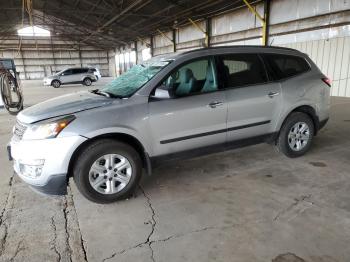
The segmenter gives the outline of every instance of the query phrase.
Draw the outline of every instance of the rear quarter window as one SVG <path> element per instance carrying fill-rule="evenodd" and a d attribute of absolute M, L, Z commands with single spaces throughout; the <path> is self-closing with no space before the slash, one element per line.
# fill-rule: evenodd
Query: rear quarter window
<path fill-rule="evenodd" d="M 308 63 L 304 58 L 297 56 L 277 54 L 264 54 L 263 57 L 267 67 L 270 77 L 274 80 L 279 80 L 287 78 L 301 74 L 306 72 L 310 70 L 310 67 Z"/>

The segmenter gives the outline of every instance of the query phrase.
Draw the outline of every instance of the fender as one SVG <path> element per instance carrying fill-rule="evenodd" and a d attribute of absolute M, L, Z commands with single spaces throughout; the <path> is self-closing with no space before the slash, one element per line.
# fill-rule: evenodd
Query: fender
<path fill-rule="evenodd" d="M 276 124 L 275 130 L 279 131 L 287 118 L 291 113 L 295 111 L 299 111 L 298 108 L 301 108 L 301 112 L 304 112 L 310 115 L 311 115 L 313 121 L 315 126 L 315 134 L 316 134 L 319 127 L 319 121 L 317 113 L 317 105 L 316 103 L 312 103 L 312 101 L 305 99 L 301 101 L 300 101 L 292 107 L 285 111 L 280 114 L 279 120 Z M 305 107 L 311 109 L 310 111 L 305 112 Z"/>
<path fill-rule="evenodd" d="M 100 136 L 108 134 L 122 134 L 131 136 L 137 140 L 142 145 L 144 149 L 148 154 L 152 155 L 152 152 L 151 147 L 147 139 L 136 131 L 136 130 L 129 127 L 126 127 L 121 126 L 117 127 L 112 127 L 104 128 L 93 131 L 86 134 L 84 134 L 84 137 L 91 139 Z"/>

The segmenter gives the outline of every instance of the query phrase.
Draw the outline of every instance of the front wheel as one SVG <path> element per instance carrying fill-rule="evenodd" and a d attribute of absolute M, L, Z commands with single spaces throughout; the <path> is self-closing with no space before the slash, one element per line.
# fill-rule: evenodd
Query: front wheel
<path fill-rule="evenodd" d="M 280 131 L 279 136 L 277 140 L 277 146 L 278 150 L 287 156 L 293 158 L 301 156 L 305 154 L 310 148 L 313 139 L 314 133 L 314 125 L 312 120 L 307 114 L 300 112 L 294 112 L 287 118 Z"/>
<path fill-rule="evenodd" d="M 51 84 L 54 88 L 59 88 L 61 84 L 60 81 L 56 80 L 53 80 Z"/>
<path fill-rule="evenodd" d="M 74 172 L 74 180 L 79 190 L 85 197 L 94 202 L 99 203 L 109 203 L 129 197 L 135 189 L 141 177 L 142 171 L 142 162 L 139 154 L 134 148 L 124 143 L 109 139 L 102 139 L 94 142 L 82 151 L 77 159 L 73 172 Z"/>

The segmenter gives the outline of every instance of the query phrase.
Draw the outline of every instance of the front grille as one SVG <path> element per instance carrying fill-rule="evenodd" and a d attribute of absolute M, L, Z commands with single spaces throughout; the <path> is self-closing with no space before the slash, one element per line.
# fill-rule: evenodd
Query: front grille
<path fill-rule="evenodd" d="M 13 131 L 13 139 L 16 141 L 18 141 L 22 139 L 23 135 L 27 128 L 28 127 L 22 124 L 18 121 L 17 120 Z"/>

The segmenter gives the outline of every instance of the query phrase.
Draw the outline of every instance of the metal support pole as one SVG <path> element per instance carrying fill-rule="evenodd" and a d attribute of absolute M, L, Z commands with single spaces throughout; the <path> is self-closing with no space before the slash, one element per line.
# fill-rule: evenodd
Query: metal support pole
<path fill-rule="evenodd" d="M 80 66 L 83 67 L 82 60 L 81 51 L 80 47 L 80 43 L 78 46 L 78 52 L 79 56 Z"/>
<path fill-rule="evenodd" d="M 270 9 L 270 0 L 265 0 L 264 3 L 264 16 L 265 26 L 264 30 L 265 34 L 265 40 L 264 45 L 267 46 L 269 45 L 269 27 Z"/>
<path fill-rule="evenodd" d="M 134 41 L 134 47 L 136 56 L 135 59 L 135 63 L 138 64 L 138 46 L 137 41 Z"/>
<path fill-rule="evenodd" d="M 173 29 L 172 31 L 173 45 L 173 51 L 175 54 L 176 50 L 176 29 Z"/>
<path fill-rule="evenodd" d="M 55 56 L 54 51 L 53 43 L 51 35 L 50 36 L 50 41 L 52 56 L 54 68 L 54 72 L 56 73 L 57 69 Z M 52 69 L 51 72 L 52 74 Z"/>
<path fill-rule="evenodd" d="M 267 37 L 266 33 L 267 28 L 265 19 L 255 10 L 253 6 L 251 6 L 249 2 L 247 0 L 243 0 L 246 5 L 251 12 L 252 13 L 261 21 L 262 25 L 262 44 L 265 45 L 266 45 Z"/>
<path fill-rule="evenodd" d="M 153 37 L 151 34 L 150 39 L 150 52 L 152 58 L 154 56 L 153 43 Z"/>
<path fill-rule="evenodd" d="M 118 76 L 122 74 L 122 69 L 123 71 L 122 67 L 121 58 L 121 50 L 119 46 L 118 50 L 119 62 L 119 66 L 118 70 L 119 68 L 118 75 Z"/>
<path fill-rule="evenodd" d="M 139 37 L 137 37 L 140 42 L 144 45 L 146 45 L 146 47 L 150 47 L 151 44 L 146 42 L 145 40 Z"/>
<path fill-rule="evenodd" d="M 19 50 L 23 66 L 24 79 L 28 80 L 30 78 L 27 78 L 27 75 L 25 67 L 25 61 L 23 56 L 23 52 L 21 48 L 19 49 L 21 50 Z"/>
<path fill-rule="evenodd" d="M 200 27 L 197 23 L 190 18 L 187 19 L 199 30 L 205 35 L 205 46 L 208 47 L 209 41 L 208 32 Z"/>
<path fill-rule="evenodd" d="M 108 76 L 112 76 L 110 74 L 110 61 L 109 56 L 109 52 L 107 49 L 106 54 L 107 59 L 108 71 Z"/>
<path fill-rule="evenodd" d="M 206 29 L 207 39 L 206 46 L 209 47 L 211 46 L 211 41 L 212 27 L 211 18 L 207 18 L 206 21 Z"/>
<path fill-rule="evenodd" d="M 124 45 L 122 56 L 123 54 L 123 72 L 126 72 L 128 68 L 127 67 L 126 60 L 125 47 Z"/>
<path fill-rule="evenodd" d="M 174 50 L 175 48 L 175 39 L 173 34 L 173 39 L 172 39 L 166 35 L 166 34 L 161 31 L 162 30 L 157 29 L 157 30 L 162 36 L 164 38 L 168 40 L 172 43 L 173 47 Z"/>

